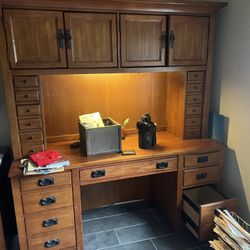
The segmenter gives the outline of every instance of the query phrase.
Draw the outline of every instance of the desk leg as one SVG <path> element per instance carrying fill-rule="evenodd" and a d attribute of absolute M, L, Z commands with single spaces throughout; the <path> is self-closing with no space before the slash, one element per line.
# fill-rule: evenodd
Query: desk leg
<path fill-rule="evenodd" d="M 72 170 L 72 183 L 73 193 L 74 207 L 75 221 L 76 239 L 77 250 L 83 250 L 83 237 L 82 222 L 82 218 L 81 199 L 80 187 L 79 176 L 79 170 L 75 169 L 77 170 Z"/>

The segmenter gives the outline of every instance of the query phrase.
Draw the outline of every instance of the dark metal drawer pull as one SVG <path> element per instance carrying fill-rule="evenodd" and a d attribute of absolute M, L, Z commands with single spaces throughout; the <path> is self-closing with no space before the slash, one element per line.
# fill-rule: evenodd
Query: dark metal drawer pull
<path fill-rule="evenodd" d="M 44 247 L 47 248 L 51 248 L 56 246 L 60 244 L 60 239 L 54 239 L 52 240 L 47 241 L 44 243 Z"/>
<path fill-rule="evenodd" d="M 65 37 L 66 47 L 67 49 L 71 49 L 72 47 L 72 41 L 71 43 L 72 38 L 71 34 L 70 29 L 66 29 L 65 32 Z"/>
<path fill-rule="evenodd" d="M 47 186 L 55 184 L 54 183 L 54 178 L 42 178 L 44 179 L 39 179 L 38 181 L 38 185 L 41 186 Z"/>
<path fill-rule="evenodd" d="M 45 227 L 50 227 L 58 224 L 58 219 L 57 218 L 53 218 L 53 219 L 44 220 L 42 224 L 44 228 Z"/>
<path fill-rule="evenodd" d="M 98 170 L 96 171 L 92 171 L 91 174 L 92 179 L 93 178 L 97 178 L 105 176 L 105 170 Z"/>
<path fill-rule="evenodd" d="M 49 196 L 51 197 L 44 198 L 40 200 L 41 207 L 42 206 L 50 205 L 56 203 L 56 198 L 53 196 Z"/>
<path fill-rule="evenodd" d="M 197 159 L 197 163 L 203 163 L 208 162 L 208 156 L 199 156 Z"/>
<path fill-rule="evenodd" d="M 166 48 L 166 44 L 167 40 L 166 42 L 167 38 L 167 34 L 164 30 L 162 33 L 162 48 L 165 49 Z"/>
<path fill-rule="evenodd" d="M 172 48 L 174 47 L 174 42 L 175 38 L 174 33 L 173 31 L 170 31 L 169 38 L 169 47 Z"/>
<path fill-rule="evenodd" d="M 156 164 L 156 168 L 159 169 L 164 169 L 168 167 L 168 162 L 159 162 L 157 163 Z"/>
<path fill-rule="evenodd" d="M 200 173 L 196 175 L 196 179 L 198 180 L 207 178 L 207 173 Z"/>
<path fill-rule="evenodd" d="M 59 48 L 64 48 L 64 37 L 65 37 L 63 29 L 58 29 L 58 33 L 57 36 L 58 40 Z"/>

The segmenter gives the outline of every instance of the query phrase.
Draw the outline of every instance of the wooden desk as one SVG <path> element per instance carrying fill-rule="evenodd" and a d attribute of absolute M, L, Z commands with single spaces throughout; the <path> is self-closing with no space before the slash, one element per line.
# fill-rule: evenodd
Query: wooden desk
<path fill-rule="evenodd" d="M 14 161 L 9 174 L 11 178 L 17 219 L 19 238 L 21 249 L 34 249 L 38 247 L 44 248 L 45 244 L 59 244 L 62 248 L 83 249 L 82 234 L 82 210 L 80 190 L 103 183 L 109 183 L 125 179 L 138 180 L 147 176 L 150 180 L 151 197 L 168 218 L 176 231 L 180 230 L 181 222 L 182 189 L 213 183 L 218 183 L 221 179 L 224 146 L 210 139 L 197 139 L 185 141 L 165 132 L 160 132 L 157 136 L 157 147 L 152 150 L 142 150 L 137 147 L 137 135 L 130 135 L 123 143 L 123 149 L 136 149 L 136 155 L 130 156 L 123 156 L 116 154 L 91 157 L 82 157 L 79 149 L 70 149 L 70 142 L 55 143 L 49 144 L 47 148 L 56 149 L 69 158 L 71 164 L 64 172 L 47 176 L 38 176 L 26 177 L 22 176 L 18 161 Z M 103 176 L 94 179 L 93 172 L 103 171 Z M 42 226 L 45 222 L 51 226 Z M 199 177 L 203 172 L 203 178 Z"/>

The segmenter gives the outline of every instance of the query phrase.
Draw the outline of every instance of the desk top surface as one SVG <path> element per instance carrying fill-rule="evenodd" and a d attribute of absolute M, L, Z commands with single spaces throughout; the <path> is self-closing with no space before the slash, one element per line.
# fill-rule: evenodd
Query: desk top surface
<path fill-rule="evenodd" d="M 204 152 L 214 150 L 219 150 L 225 146 L 220 143 L 210 139 L 199 139 L 183 140 L 172 135 L 166 132 L 157 132 L 157 144 L 154 149 L 140 149 L 138 146 L 138 135 L 128 135 L 122 143 L 122 149 L 125 150 L 133 149 L 136 151 L 136 155 L 123 156 L 119 153 L 102 155 L 86 157 L 81 155 L 80 148 L 73 149 L 69 146 L 73 141 L 68 141 L 53 143 L 48 143 L 48 149 L 55 149 L 62 153 L 65 157 L 69 159 L 71 165 L 67 169 L 69 170 L 79 168 L 90 168 L 94 166 L 98 166 L 117 163 L 138 161 L 141 160 L 156 158 L 161 157 L 175 156 L 179 154 L 186 154 Z M 9 177 L 20 176 L 23 174 L 19 167 L 21 162 L 17 160 L 13 162 L 11 168 L 9 172 Z"/>

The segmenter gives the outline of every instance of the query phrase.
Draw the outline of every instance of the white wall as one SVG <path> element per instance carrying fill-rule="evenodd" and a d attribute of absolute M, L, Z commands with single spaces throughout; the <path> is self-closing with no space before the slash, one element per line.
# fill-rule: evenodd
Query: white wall
<path fill-rule="evenodd" d="M 215 50 L 211 110 L 219 113 L 229 118 L 228 137 L 228 149 L 226 155 L 224 177 L 224 189 L 226 193 L 240 197 L 240 203 L 239 214 L 250 222 L 250 215 L 249 211 L 250 203 L 250 0 L 229 0 L 229 6 L 221 11 L 217 17 L 217 21 L 215 43 Z"/>

